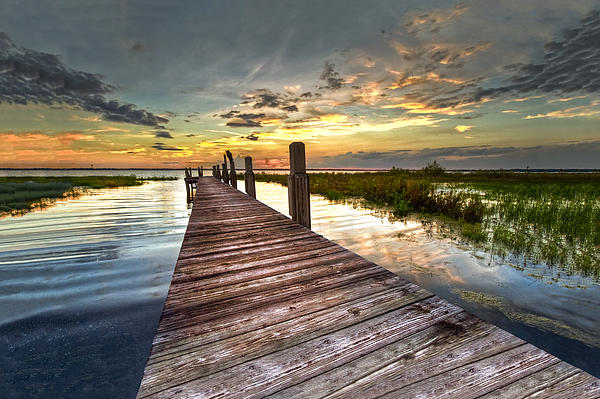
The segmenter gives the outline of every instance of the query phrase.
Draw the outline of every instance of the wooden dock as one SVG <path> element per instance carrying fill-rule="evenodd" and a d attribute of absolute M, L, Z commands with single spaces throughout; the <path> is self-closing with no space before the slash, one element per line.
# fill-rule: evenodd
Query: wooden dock
<path fill-rule="evenodd" d="M 254 397 L 289 398 L 511 398 L 600 398 L 600 380 L 484 321 L 305 228 L 265 205 L 212 177 L 200 177 L 193 208 L 164 308 L 138 394 L 138 398 L 247 398 Z"/>

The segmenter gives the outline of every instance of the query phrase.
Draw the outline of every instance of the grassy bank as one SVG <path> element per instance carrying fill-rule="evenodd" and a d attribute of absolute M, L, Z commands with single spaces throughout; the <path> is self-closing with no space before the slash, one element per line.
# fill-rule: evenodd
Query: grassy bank
<path fill-rule="evenodd" d="M 560 267 L 566 272 L 600 277 L 600 257 L 598 251 L 600 244 L 600 173 L 518 173 L 503 171 L 482 171 L 468 174 L 447 172 L 434 165 L 419 171 L 393 170 L 388 172 L 368 173 L 320 173 L 310 174 L 310 192 L 335 200 L 353 197 L 363 199 L 372 205 L 388 207 L 397 218 L 413 213 L 423 216 L 436 217 L 445 226 L 472 244 L 502 256 L 512 256 L 523 260 Z M 256 174 L 257 180 L 287 184 L 287 177 L 283 175 Z"/>
<path fill-rule="evenodd" d="M 149 180 L 173 180 L 177 178 L 165 177 L 158 177 L 142 178 L 133 176 L 94 176 L 38 177 L 0 177 L 0 215 L 15 214 L 23 214 L 35 208 L 48 206 L 58 198 L 75 197 L 79 195 L 87 189 L 115 188 L 119 187 L 138 186 Z"/>

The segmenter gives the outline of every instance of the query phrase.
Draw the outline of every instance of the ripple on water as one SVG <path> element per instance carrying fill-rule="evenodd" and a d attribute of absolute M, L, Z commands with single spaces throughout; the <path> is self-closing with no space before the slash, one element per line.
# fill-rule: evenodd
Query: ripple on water
<path fill-rule="evenodd" d="M 4 370 L 0 387 L 3 397 L 94 397 L 134 397 L 162 308 L 188 219 L 189 211 L 185 202 L 185 188 L 181 181 L 148 182 L 138 187 L 97 190 L 73 200 L 58 200 L 54 206 L 19 217 L 3 218 L 0 222 L 0 361 Z"/>

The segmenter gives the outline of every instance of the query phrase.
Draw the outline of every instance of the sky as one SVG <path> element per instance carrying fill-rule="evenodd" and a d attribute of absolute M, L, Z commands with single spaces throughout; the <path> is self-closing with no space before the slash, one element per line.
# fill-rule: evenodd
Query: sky
<path fill-rule="evenodd" d="M 299 1 L 89 1 L 3 0 L 0 4 L 0 168 L 54 167 L 177 168 L 218 163 L 227 148 L 238 158 L 252 155 L 256 169 L 288 167 L 288 145 L 295 141 L 305 142 L 308 168 L 419 168 L 435 160 L 448 169 L 549 168 L 600 168 L 600 2 L 584 0 L 420 1 L 379 0 Z"/>

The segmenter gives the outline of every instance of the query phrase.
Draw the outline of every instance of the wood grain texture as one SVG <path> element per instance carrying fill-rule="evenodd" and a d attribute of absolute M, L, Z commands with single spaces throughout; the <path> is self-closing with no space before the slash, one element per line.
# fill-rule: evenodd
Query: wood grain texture
<path fill-rule="evenodd" d="M 314 398 L 373 398 L 378 397 L 401 398 L 518 398 L 523 397 L 600 398 L 598 380 L 389 272 L 290 220 L 274 210 L 212 177 L 200 177 L 194 204 L 169 291 L 138 394 L 138 398 Z"/>

